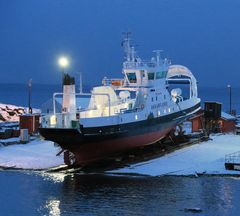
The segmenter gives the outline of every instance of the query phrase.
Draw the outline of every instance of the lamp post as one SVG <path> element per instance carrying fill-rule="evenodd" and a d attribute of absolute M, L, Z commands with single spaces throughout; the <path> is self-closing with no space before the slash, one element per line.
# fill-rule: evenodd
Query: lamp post
<path fill-rule="evenodd" d="M 65 69 L 69 64 L 69 60 L 65 57 L 60 57 L 58 61 L 58 63 L 60 66 L 62 70 L 62 75 L 63 73 L 62 77 L 63 75 L 62 79 L 63 84 L 64 82 L 63 83 L 64 79 Z"/>
<path fill-rule="evenodd" d="M 228 85 L 227 86 L 229 90 L 229 114 L 232 114 L 232 88 L 230 84 Z"/>
<path fill-rule="evenodd" d="M 29 111 L 28 109 L 29 114 L 32 114 L 31 99 L 32 84 L 32 79 L 30 79 L 28 83 L 28 105 Z"/>
<path fill-rule="evenodd" d="M 82 92 L 82 74 L 83 73 L 79 72 L 79 90 L 81 94 Z"/>

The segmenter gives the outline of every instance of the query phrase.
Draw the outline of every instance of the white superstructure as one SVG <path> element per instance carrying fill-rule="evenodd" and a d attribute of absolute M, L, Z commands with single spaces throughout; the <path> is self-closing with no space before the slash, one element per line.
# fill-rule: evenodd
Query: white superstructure
<path fill-rule="evenodd" d="M 124 49 L 126 54 L 126 60 L 123 64 L 123 79 L 110 79 L 104 78 L 102 82 L 103 86 L 93 87 L 91 94 L 74 94 L 74 96 L 88 95 L 91 97 L 87 109 L 73 110 L 71 105 L 71 111 L 64 110 L 62 113 L 55 113 L 51 116 L 43 116 L 42 127 L 67 128 L 71 127 L 70 121 L 74 120 L 72 117 L 72 112 L 76 116 L 75 120 L 85 127 L 95 127 L 122 124 L 146 120 L 150 118 L 157 118 L 165 116 L 191 108 L 200 103 L 197 92 L 197 82 L 190 70 L 183 66 L 179 65 L 170 65 L 169 59 L 162 59 L 160 55 L 160 50 L 155 51 L 156 55 L 146 62 L 137 56 L 134 47 L 130 45 L 130 38 L 126 37 L 123 42 Z M 179 82 L 183 81 L 189 83 L 189 97 L 185 99 L 182 95 L 182 90 L 178 88 L 169 90 L 169 82 Z"/>

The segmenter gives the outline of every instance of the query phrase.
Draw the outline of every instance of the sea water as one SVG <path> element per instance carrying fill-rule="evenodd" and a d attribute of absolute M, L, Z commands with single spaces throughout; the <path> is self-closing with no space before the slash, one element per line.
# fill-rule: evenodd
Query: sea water
<path fill-rule="evenodd" d="M 143 216 L 148 215 L 152 216 L 163 215 L 199 215 L 220 216 L 239 215 L 240 207 L 239 201 L 240 185 L 240 179 L 229 177 L 176 177 L 172 176 L 158 177 L 106 176 L 108 175 L 79 175 L 49 174 L 42 172 L 17 172 L 9 171 L 7 172 L 0 172 L 0 215 L 8 216 L 13 215 L 23 216 L 32 215 L 69 216 L 87 215 L 85 216 L 114 215 L 131 215 Z M 191 210 L 200 209 L 197 214 Z"/>

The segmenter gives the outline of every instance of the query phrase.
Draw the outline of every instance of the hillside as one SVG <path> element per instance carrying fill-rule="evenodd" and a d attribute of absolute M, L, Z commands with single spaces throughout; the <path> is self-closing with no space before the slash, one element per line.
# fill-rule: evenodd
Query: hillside
<path fill-rule="evenodd" d="M 27 108 L 23 107 L 19 107 L 14 105 L 6 104 L 4 104 L 0 103 L 0 122 L 14 122 L 19 121 L 19 115 L 27 113 Z M 41 110 L 35 109 L 33 109 L 33 113 L 39 113 L 40 111 Z"/>

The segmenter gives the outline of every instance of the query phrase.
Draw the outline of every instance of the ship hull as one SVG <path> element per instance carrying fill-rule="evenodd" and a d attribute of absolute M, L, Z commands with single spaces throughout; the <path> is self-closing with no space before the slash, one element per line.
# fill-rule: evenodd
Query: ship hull
<path fill-rule="evenodd" d="M 86 128 L 81 127 L 81 130 L 75 129 L 66 129 L 44 128 L 40 128 L 40 134 L 46 139 L 58 143 L 62 149 L 71 152 L 74 156 L 74 160 L 71 162 L 67 160 L 70 158 L 65 158 L 66 164 L 74 162 L 75 165 L 87 165 L 110 156 L 114 154 L 123 152 L 132 149 L 153 144 L 167 136 L 170 131 L 178 124 L 186 119 L 191 114 L 198 110 L 200 106 L 200 103 L 188 109 L 161 117 L 149 119 L 139 122 L 104 127 Z"/>

